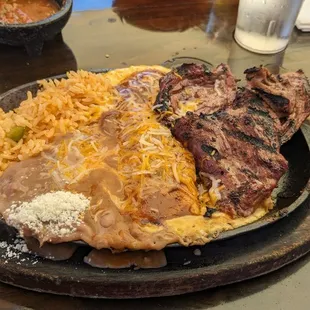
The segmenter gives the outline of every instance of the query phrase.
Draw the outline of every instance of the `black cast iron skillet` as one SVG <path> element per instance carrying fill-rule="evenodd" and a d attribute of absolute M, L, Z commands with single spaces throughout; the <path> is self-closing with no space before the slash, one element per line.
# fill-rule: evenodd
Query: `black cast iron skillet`
<path fill-rule="evenodd" d="M 301 205 L 308 198 L 310 191 L 310 120 L 305 121 L 300 130 L 295 133 L 291 140 L 281 147 L 281 152 L 288 161 L 289 165 L 288 171 L 281 179 L 277 187 L 274 191 L 272 195 L 276 201 L 274 209 L 264 217 L 253 223 L 233 230 L 222 233 L 213 241 L 222 240 L 253 231 L 271 224 L 288 215 Z M 33 82 L 18 87 L 0 95 L 0 107 L 6 112 L 18 107 L 21 101 L 25 100 L 27 91 L 31 91 L 34 96 L 38 90 L 38 86 L 37 82 Z M 99 73 L 110 71 L 107 69 L 100 69 L 91 71 Z M 51 78 L 64 78 L 66 75 L 60 75 Z M 86 245 L 85 243 L 77 241 L 80 245 Z M 177 244 L 172 244 L 168 246 L 180 246 Z"/>
<path fill-rule="evenodd" d="M 71 15 L 72 10 L 73 0 L 55 0 L 58 4 L 60 6 L 60 10 L 55 14 L 46 19 L 31 23 L 23 24 L 0 24 L 0 44 L 15 46 L 25 46 L 27 53 L 31 56 L 38 56 L 41 54 L 44 42 L 52 39 L 58 34 L 59 34 L 64 27 L 67 23 Z"/>

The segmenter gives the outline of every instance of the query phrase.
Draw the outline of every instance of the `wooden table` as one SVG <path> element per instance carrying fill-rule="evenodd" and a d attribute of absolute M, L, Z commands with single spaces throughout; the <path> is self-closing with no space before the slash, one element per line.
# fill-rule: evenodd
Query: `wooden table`
<path fill-rule="evenodd" d="M 67 70 L 105 68 L 117 68 L 141 64 L 159 64 L 176 57 L 193 57 L 205 60 L 215 65 L 224 62 L 230 65 L 235 75 L 241 77 L 244 69 L 255 65 L 270 64 L 276 72 L 281 67 L 292 70 L 303 69 L 310 77 L 310 34 L 294 31 L 290 44 L 284 52 L 274 55 L 260 55 L 251 53 L 238 46 L 232 38 L 237 14 L 238 0 L 232 0 L 178 0 L 115 0 L 114 2 L 101 0 L 75 0 L 74 11 L 68 24 L 60 35 L 52 41 L 45 44 L 42 57 L 29 58 L 23 49 L 0 46 L 0 93 L 27 82 L 63 73 Z M 309 256 L 293 264 L 268 276 L 221 288 L 180 297 L 129 301 L 92 300 L 78 299 L 30 292 L 0 284 L 0 309 L 25 309 L 29 307 L 33 309 L 186 309 L 275 309 L 294 309 L 298 310 L 309 309 L 306 303 L 310 276 Z"/>

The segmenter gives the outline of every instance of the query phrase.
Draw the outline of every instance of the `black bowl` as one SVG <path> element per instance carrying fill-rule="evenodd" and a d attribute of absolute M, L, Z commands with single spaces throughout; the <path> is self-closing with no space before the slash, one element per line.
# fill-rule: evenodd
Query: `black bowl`
<path fill-rule="evenodd" d="M 4 44 L 14 46 L 24 46 L 30 56 L 37 56 L 41 54 L 43 46 L 45 41 L 53 39 L 57 34 L 59 34 L 64 27 L 67 23 L 71 15 L 72 11 L 73 0 L 55 0 L 61 8 L 57 13 L 43 20 L 36 22 L 24 24 L 0 24 L 0 44 Z"/>

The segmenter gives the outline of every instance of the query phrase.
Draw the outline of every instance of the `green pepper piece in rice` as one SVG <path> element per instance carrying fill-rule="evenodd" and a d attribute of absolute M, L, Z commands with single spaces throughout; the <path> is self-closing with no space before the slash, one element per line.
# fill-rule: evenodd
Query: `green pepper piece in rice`
<path fill-rule="evenodd" d="M 19 126 L 15 126 L 11 128 L 11 129 L 7 135 L 7 137 L 16 142 L 20 141 L 23 137 L 25 133 L 25 127 Z"/>

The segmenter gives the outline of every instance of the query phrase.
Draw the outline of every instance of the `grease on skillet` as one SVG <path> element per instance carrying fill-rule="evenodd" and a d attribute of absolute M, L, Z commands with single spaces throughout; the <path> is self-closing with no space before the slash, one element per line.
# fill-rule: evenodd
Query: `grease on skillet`
<path fill-rule="evenodd" d="M 36 22 L 47 18 L 55 14 L 60 9 L 57 3 L 53 0 L 0 0 L 0 24 L 22 24 Z"/>

